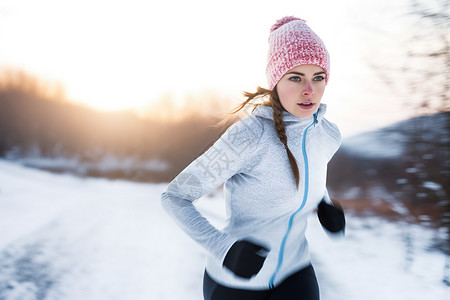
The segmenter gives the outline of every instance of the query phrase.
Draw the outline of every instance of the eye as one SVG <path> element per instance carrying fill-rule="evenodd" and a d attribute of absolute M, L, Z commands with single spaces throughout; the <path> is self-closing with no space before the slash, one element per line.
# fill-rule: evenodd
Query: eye
<path fill-rule="evenodd" d="M 318 77 L 317 75 L 314 79 L 314 81 L 320 81 L 325 80 L 325 77 L 320 75 Z"/>
<path fill-rule="evenodd" d="M 289 80 L 292 81 L 297 82 L 301 81 L 301 78 L 298 76 L 292 76 L 294 77 L 290 77 Z"/>

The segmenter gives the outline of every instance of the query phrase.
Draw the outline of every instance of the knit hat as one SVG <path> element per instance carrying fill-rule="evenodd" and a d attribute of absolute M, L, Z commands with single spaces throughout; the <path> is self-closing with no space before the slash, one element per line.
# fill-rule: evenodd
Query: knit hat
<path fill-rule="evenodd" d="M 319 65 L 326 73 L 326 82 L 328 82 L 329 74 L 329 55 L 323 42 L 318 35 L 315 34 L 306 23 L 306 21 L 295 17 L 284 17 L 276 22 L 271 28 L 269 38 L 269 48 L 266 74 L 270 90 L 273 90 L 280 79 L 291 69 L 300 65 L 309 64 Z"/>

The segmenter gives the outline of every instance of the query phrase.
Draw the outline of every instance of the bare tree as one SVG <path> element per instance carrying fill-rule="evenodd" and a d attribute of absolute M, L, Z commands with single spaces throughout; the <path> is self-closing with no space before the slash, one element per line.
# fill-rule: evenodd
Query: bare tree
<path fill-rule="evenodd" d="M 450 267 L 450 202 L 449 198 L 450 176 L 450 151 L 449 146 L 450 120 L 448 112 L 450 108 L 450 2 L 446 0 L 411 0 L 409 16 L 413 17 L 416 21 L 410 41 L 405 47 L 411 64 L 405 66 L 405 70 L 414 72 L 408 85 L 411 89 L 411 93 L 417 96 L 418 101 L 416 105 L 417 114 L 441 112 L 445 112 L 443 120 L 434 124 L 445 133 L 441 138 L 431 141 L 425 136 L 430 132 L 421 127 L 420 123 L 413 123 L 409 140 L 406 146 L 409 152 L 404 159 L 408 170 L 416 170 L 408 174 L 415 183 L 413 188 L 415 195 L 409 196 L 426 195 L 427 191 L 424 193 L 418 190 L 424 187 L 424 182 L 432 182 L 436 184 L 434 190 L 427 193 L 433 192 L 437 201 L 436 205 L 443 207 L 439 225 L 446 230 L 446 236 L 439 247 L 448 255 L 444 268 L 443 283 L 450 285 L 449 271 Z M 438 178 L 429 178 L 433 168 L 439 168 Z M 430 143 L 434 144 L 434 153 L 423 153 Z"/>
<path fill-rule="evenodd" d="M 421 89 L 421 98 L 420 107 L 424 108 L 428 107 L 433 111 L 448 111 L 450 108 L 450 5 L 448 0 L 411 0 L 411 10 L 410 15 L 414 16 L 417 21 L 413 34 L 408 45 L 408 55 L 412 60 L 413 64 L 417 60 L 419 68 L 417 69 L 416 80 L 410 84 L 416 92 Z"/>

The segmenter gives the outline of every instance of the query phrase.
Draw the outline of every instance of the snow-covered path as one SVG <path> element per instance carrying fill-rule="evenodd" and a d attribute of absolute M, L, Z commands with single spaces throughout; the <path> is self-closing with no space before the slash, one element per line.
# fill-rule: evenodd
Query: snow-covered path
<path fill-rule="evenodd" d="M 126 299 L 135 300 L 202 299 L 201 291 L 204 257 L 203 250 L 183 234 L 161 208 L 159 198 L 166 184 L 145 184 L 99 179 L 84 179 L 32 170 L 0 160 L 0 300 L 80 300 Z M 335 240 L 328 237 L 313 216 L 310 221 L 308 232 L 315 267 L 321 288 L 322 300 L 361 299 L 448 299 L 449 288 L 441 283 L 444 257 L 441 253 L 426 251 L 426 246 L 434 232 L 417 227 L 408 227 L 408 231 L 412 234 L 416 250 L 409 270 L 405 270 L 405 247 L 401 237 L 405 227 L 372 218 L 361 219 L 349 216 L 346 239 Z M 223 220 L 222 202 L 219 194 L 199 200 L 199 208 L 219 226 Z"/>
<path fill-rule="evenodd" d="M 201 282 L 203 257 L 198 247 L 183 234 L 162 210 L 158 198 L 165 185 L 153 185 L 92 179 L 85 180 L 72 177 L 55 175 L 33 170 L 29 170 L 0 162 L 0 268 L 0 299 L 197 299 L 201 298 Z"/>

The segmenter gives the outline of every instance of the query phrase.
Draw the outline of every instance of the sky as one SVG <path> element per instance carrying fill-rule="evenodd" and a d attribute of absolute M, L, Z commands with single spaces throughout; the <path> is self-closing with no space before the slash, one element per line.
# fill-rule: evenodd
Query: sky
<path fill-rule="evenodd" d="M 404 22 L 399 21 L 407 15 L 406 0 L 394 1 L 324 0 L 320 1 L 284 0 L 277 1 L 255 0 L 221 2 L 198 0 L 185 1 L 93 0 L 0 0 L 0 69 L 20 69 L 49 82 L 57 82 L 63 86 L 68 98 L 96 108 L 108 110 L 125 109 L 151 109 L 152 102 L 168 95 L 180 100 L 188 93 L 196 93 L 207 90 L 227 95 L 237 103 L 242 100 L 241 91 L 254 91 L 258 85 L 266 86 L 265 70 L 269 29 L 276 20 L 288 15 L 293 15 L 307 20 L 307 24 L 323 39 L 331 55 L 330 80 L 323 102 L 329 104 L 329 114 L 345 124 L 345 133 L 352 133 L 405 118 L 405 114 L 399 112 L 403 104 L 399 101 L 390 104 L 389 111 L 383 111 L 383 119 L 377 110 L 377 102 L 393 97 L 392 92 L 377 87 L 380 82 L 372 65 L 387 58 L 395 59 L 396 45 L 400 43 Z M 356 122 L 360 124 L 357 128 L 350 126 Z"/>

